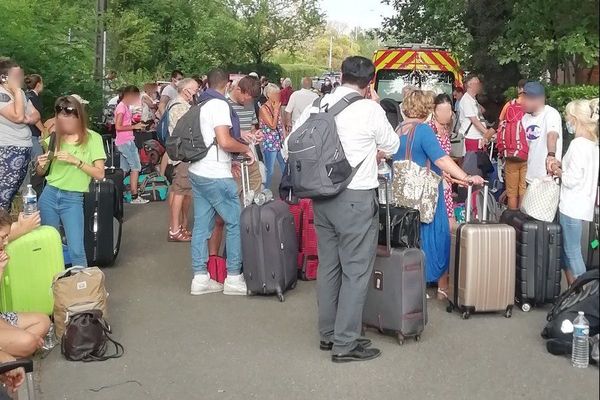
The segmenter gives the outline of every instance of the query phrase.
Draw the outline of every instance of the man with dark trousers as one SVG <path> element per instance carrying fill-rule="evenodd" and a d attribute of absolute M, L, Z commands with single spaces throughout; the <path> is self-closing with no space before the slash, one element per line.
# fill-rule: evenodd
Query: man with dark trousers
<path fill-rule="evenodd" d="M 366 99 L 354 102 L 336 117 L 337 130 L 348 161 L 354 167 L 360 165 L 347 189 L 334 198 L 314 201 L 315 224 L 319 241 L 318 249 L 319 265 L 317 284 L 319 316 L 320 350 L 332 350 L 332 362 L 366 361 L 380 356 L 380 350 L 368 347 L 372 344 L 368 339 L 361 338 L 362 316 L 368 285 L 375 261 L 378 230 L 378 202 L 375 191 L 378 186 L 377 165 L 378 152 L 392 154 L 398 150 L 399 138 L 388 121 L 375 92 L 370 90 L 369 85 L 375 75 L 375 67 L 371 61 L 363 57 L 349 57 L 342 63 L 342 85 L 332 93 L 324 96 L 320 105 L 322 109 L 332 106 L 344 97 L 357 92 Z M 295 129 L 302 125 L 316 108 L 308 107 L 296 123 Z"/>

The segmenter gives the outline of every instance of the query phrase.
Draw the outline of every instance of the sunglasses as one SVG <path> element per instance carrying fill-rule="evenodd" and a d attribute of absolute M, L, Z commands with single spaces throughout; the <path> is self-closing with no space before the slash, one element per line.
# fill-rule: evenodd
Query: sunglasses
<path fill-rule="evenodd" d="M 78 112 L 76 108 L 71 106 L 64 106 L 56 105 L 55 110 L 56 114 L 63 114 L 67 116 L 73 116 L 78 117 Z"/>

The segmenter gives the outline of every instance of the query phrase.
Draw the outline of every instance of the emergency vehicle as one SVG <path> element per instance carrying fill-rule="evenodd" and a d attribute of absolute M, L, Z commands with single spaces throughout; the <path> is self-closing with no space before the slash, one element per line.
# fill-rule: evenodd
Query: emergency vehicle
<path fill-rule="evenodd" d="M 452 97 L 453 87 L 462 87 L 463 72 L 457 59 L 446 49 L 442 47 L 423 44 L 407 44 L 395 47 L 390 47 L 375 51 L 373 60 L 376 69 L 375 88 L 381 98 L 389 98 L 402 102 L 402 88 L 407 85 L 414 85 L 424 90 L 431 90 L 437 93 L 446 93 Z"/>

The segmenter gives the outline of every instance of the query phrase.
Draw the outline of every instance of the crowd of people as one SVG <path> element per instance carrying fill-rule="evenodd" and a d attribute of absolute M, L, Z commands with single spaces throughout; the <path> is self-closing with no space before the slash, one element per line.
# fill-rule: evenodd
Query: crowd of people
<path fill-rule="evenodd" d="M 321 348 L 332 349 L 334 362 L 374 359 L 381 353 L 361 336 L 361 318 L 368 283 L 374 263 L 378 224 L 378 165 L 382 159 L 403 160 L 409 152 L 413 161 L 443 177 L 433 222 L 421 224 L 421 246 L 425 254 L 427 281 L 437 285 L 439 299 L 447 298 L 451 229 L 455 223 L 453 183 L 484 185 L 483 173 L 467 161 L 492 143 L 497 132 L 487 124 L 477 98 L 484 88 L 478 76 L 470 74 L 452 96 L 423 91 L 408 85 L 404 89 L 400 115 L 391 121 L 372 85 L 376 67 L 364 57 L 350 57 L 343 62 L 341 79 L 333 84 L 329 78 L 317 92 L 310 78 L 303 78 L 300 90 L 294 91 L 291 79 L 284 79 L 277 85 L 253 73 L 232 82 L 227 72 L 216 68 L 201 78 L 187 78 L 180 70 L 173 71 L 170 83 L 160 89 L 156 83 L 123 87 L 110 103 L 114 108 L 114 141 L 120 155 L 120 167 L 130 178 L 133 205 L 147 203 L 137 193 L 138 178 L 142 168 L 135 140 L 138 131 L 152 130 L 166 117 L 170 134 L 193 105 L 203 103 L 199 116 L 202 136 L 209 147 L 206 157 L 194 163 L 171 161 L 165 153 L 158 171 L 163 175 L 173 170 L 170 188 L 168 242 L 191 242 L 192 264 L 191 295 L 219 292 L 229 295 L 245 295 L 247 291 L 242 271 L 240 224 L 243 200 L 240 163 L 233 154 L 243 154 L 248 161 L 249 189 L 256 192 L 272 188 L 277 165 L 282 174 L 286 167 L 286 139 L 313 114 L 355 92 L 365 98 L 350 105 L 336 119 L 338 133 L 349 163 L 357 169 L 347 189 L 335 198 L 314 201 L 315 223 L 319 240 L 319 272 L 317 284 Z M 83 197 L 91 180 L 104 178 L 106 155 L 102 136 L 88 128 L 86 102 L 79 95 L 63 96 L 55 101 L 53 117 L 42 124 L 40 94 L 43 90 L 43 78 L 37 74 L 26 76 L 16 62 L 0 58 L 0 232 L 3 245 L 40 224 L 63 227 L 73 265 L 87 266 L 83 235 Z M 525 160 L 505 159 L 504 172 L 509 208 L 518 208 L 528 184 L 541 177 L 552 176 L 561 178 L 560 222 L 564 233 L 563 261 L 569 283 L 585 270 L 580 245 L 583 221 L 592 221 L 598 178 L 598 99 L 572 101 L 565 110 L 566 130 L 575 137 L 563 158 L 563 121 L 558 111 L 545 103 L 544 86 L 537 81 L 523 81 L 518 84 L 519 97 L 508 104 L 499 119 L 505 119 L 509 105 L 520 104 L 525 113 L 521 121 L 529 143 L 529 157 Z M 50 323 L 45 316 L 8 313 L 0 315 L 0 361 L 28 356 L 39 347 Z M 40 213 L 12 222 L 6 213 L 28 174 L 31 159 L 35 161 L 35 172 L 46 180 L 39 202 Z M 209 257 L 219 254 L 224 239 L 227 255 L 227 277 L 223 285 L 212 279 L 206 270 Z M 8 260 L 2 246 L 0 250 L 0 271 Z M 47 150 L 52 140 L 57 143 L 52 155 Z M 193 205 L 193 228 L 188 220 Z"/>

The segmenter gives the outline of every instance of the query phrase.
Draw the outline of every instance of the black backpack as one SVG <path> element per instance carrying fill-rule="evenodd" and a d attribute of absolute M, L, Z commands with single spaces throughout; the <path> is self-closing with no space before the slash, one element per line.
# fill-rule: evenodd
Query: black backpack
<path fill-rule="evenodd" d="M 212 143 L 207 146 L 202 135 L 200 123 L 200 114 L 202 107 L 207 103 L 206 101 L 194 106 L 193 106 L 180 118 L 171 134 L 166 140 L 166 150 L 169 157 L 172 161 L 196 162 L 201 160 L 206 157 L 211 147 L 217 143 L 215 137 Z"/>
<path fill-rule="evenodd" d="M 572 333 L 563 333 L 561 330 L 561 325 L 564 320 L 568 320 L 572 322 L 577 316 L 579 311 L 583 311 L 589 323 L 589 336 L 592 337 L 600 332 L 600 307 L 599 303 L 600 281 L 599 270 L 595 269 L 589 271 L 578 277 L 568 290 L 563 293 L 556 301 L 552 309 L 547 316 L 547 324 L 543 330 L 541 335 L 546 339 L 556 339 L 570 343 L 572 340 Z"/>

